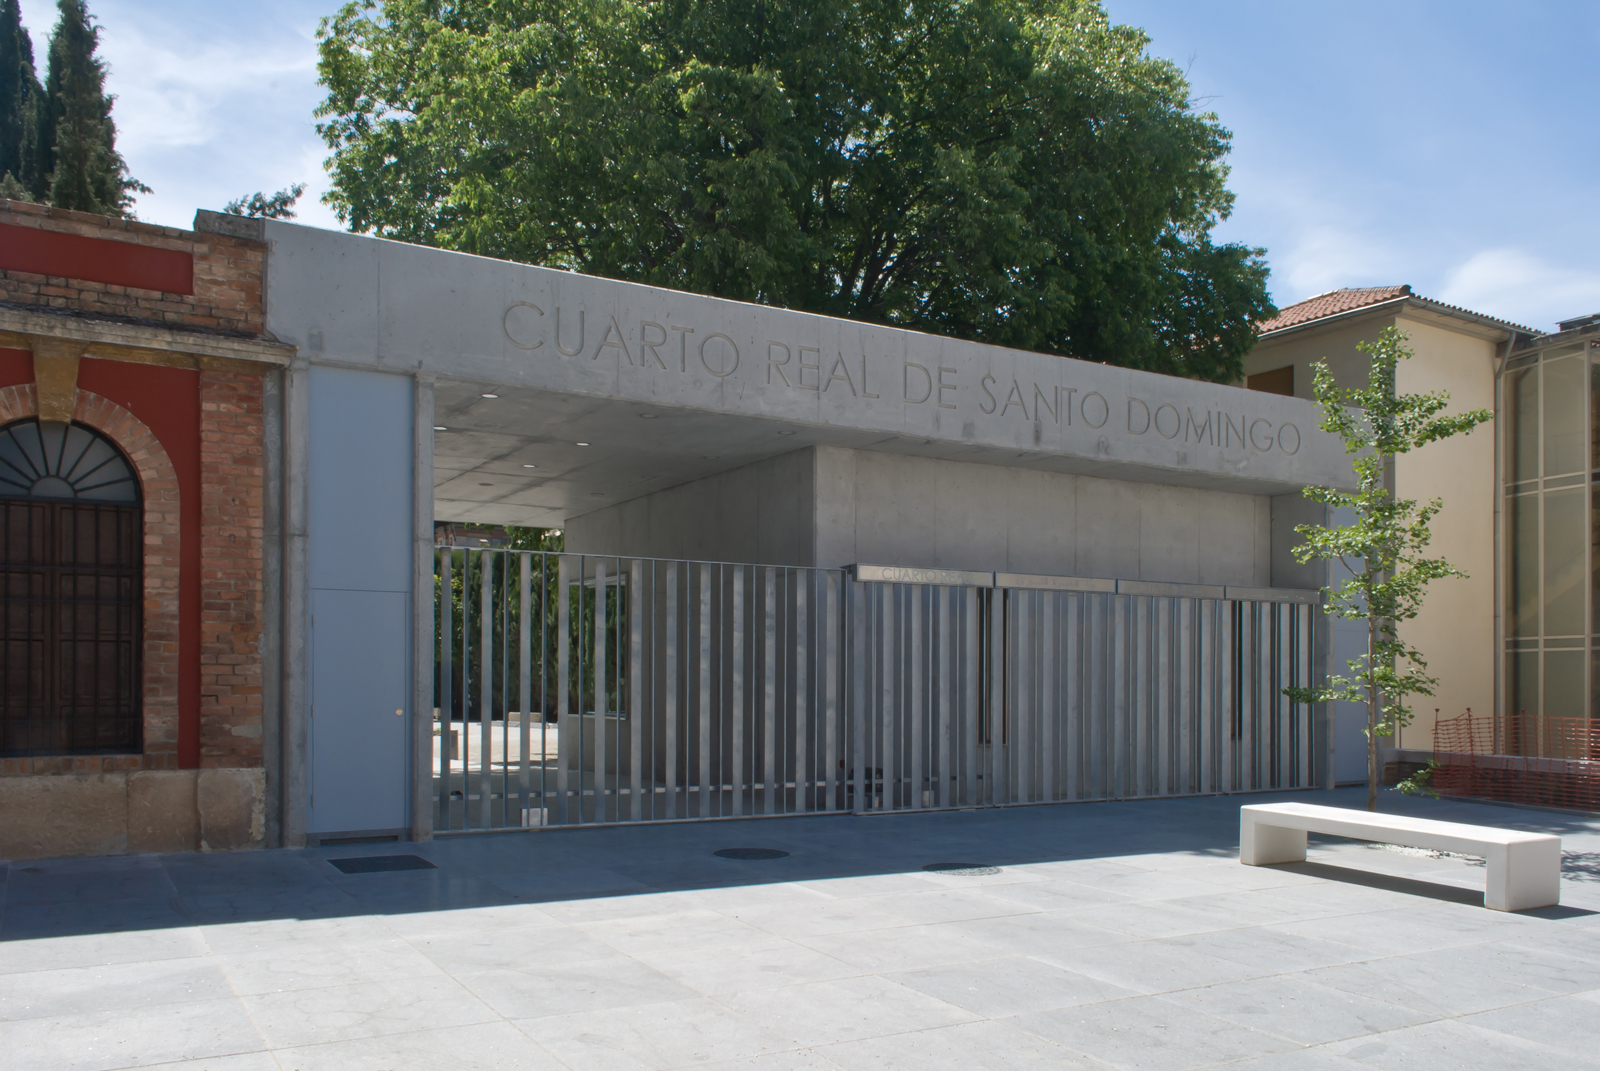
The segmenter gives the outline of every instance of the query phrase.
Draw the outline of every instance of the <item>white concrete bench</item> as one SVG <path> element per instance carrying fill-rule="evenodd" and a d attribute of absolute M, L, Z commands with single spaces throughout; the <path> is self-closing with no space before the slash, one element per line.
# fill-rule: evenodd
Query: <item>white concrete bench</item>
<path fill-rule="evenodd" d="M 1307 804 L 1242 805 L 1240 815 L 1240 862 L 1260 866 L 1306 860 L 1308 832 L 1485 857 L 1487 864 L 1485 907 L 1504 911 L 1522 911 L 1559 904 L 1560 844 L 1559 836 Z"/>

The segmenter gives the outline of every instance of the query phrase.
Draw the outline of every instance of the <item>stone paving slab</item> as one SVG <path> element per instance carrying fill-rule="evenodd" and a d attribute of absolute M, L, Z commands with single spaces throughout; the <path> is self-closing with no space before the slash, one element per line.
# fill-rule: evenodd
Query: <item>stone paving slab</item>
<path fill-rule="evenodd" d="M 1307 863 L 1252 869 L 1237 864 L 1238 806 L 1283 798 L 1361 807 L 1362 789 L 1329 793 L 1169 800 L 872 817 L 834 816 L 458 837 L 422 844 L 0 864 L 0 1066 L 39 1071 L 107 1071 L 131 1067 L 221 1071 L 456 1069 L 793 1071 L 1084 1068 L 1358 1071 L 1368 1069 L 1600 1067 L 1600 818 L 1384 795 L 1381 809 L 1563 835 L 1562 907 L 1512 915 L 1482 908 L 1482 861 L 1314 837 Z M 420 854 L 438 869 L 344 875 L 329 858 Z M 711 854 L 724 847 L 777 847 L 792 854 L 777 860 L 728 860 Z M 921 867 L 950 861 L 998 866 L 995 875 L 936 874 Z"/>

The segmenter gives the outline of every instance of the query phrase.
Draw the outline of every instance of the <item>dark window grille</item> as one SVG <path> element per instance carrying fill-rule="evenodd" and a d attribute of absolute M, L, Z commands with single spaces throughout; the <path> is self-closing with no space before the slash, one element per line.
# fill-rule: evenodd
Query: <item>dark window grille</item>
<path fill-rule="evenodd" d="M 0 754 L 11 756 L 139 752 L 142 748 L 140 649 L 142 589 L 142 518 L 136 475 L 124 456 L 107 440 L 87 427 L 24 420 L 0 430 L 0 638 Z"/>

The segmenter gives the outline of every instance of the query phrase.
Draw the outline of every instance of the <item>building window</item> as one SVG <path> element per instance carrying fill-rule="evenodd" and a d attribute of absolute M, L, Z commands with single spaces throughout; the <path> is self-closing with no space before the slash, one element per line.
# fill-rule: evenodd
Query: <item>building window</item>
<path fill-rule="evenodd" d="M 1287 396 L 1294 396 L 1294 367 L 1291 365 L 1273 370 L 1250 375 L 1246 377 L 1246 387 L 1250 390 Z"/>
<path fill-rule="evenodd" d="M 142 513 L 137 476 L 128 460 L 109 440 L 87 427 L 26 419 L 0 428 L 0 605 L 4 631 L 0 639 L 0 755 L 17 756 L 140 752 L 142 744 L 139 641 L 142 594 Z"/>
<path fill-rule="evenodd" d="M 1542 752 L 1536 721 L 1542 717 L 1600 717 L 1600 682 L 1592 664 L 1600 652 L 1600 602 L 1596 590 L 1600 582 L 1600 432 L 1600 353 L 1593 344 L 1563 344 L 1513 358 L 1504 379 L 1501 405 L 1504 491 L 1504 543 L 1507 556 L 1503 613 L 1505 637 L 1505 712 L 1534 716 L 1525 740 L 1505 742 L 1516 752 Z"/>

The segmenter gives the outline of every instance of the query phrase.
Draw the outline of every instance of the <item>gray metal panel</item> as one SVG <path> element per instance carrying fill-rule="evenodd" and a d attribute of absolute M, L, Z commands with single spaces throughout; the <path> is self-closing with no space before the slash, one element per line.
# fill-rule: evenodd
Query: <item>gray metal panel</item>
<path fill-rule="evenodd" d="M 311 740 L 311 802 L 308 832 L 322 834 L 349 831 L 393 830 L 407 827 L 409 726 L 403 713 L 409 705 L 407 659 L 409 634 L 408 595 L 396 592 L 317 590 L 312 593 Z"/>
<path fill-rule="evenodd" d="M 308 521 L 310 586 L 314 588 L 410 592 L 413 584 L 413 381 L 407 376 L 316 367 L 310 370 L 309 397 Z"/>
<path fill-rule="evenodd" d="M 893 583 L 898 584 L 929 584 L 953 586 L 993 587 L 995 574 L 988 572 L 967 571 L 856 564 L 851 568 L 857 582 Z"/>
<path fill-rule="evenodd" d="M 1287 603 L 1316 605 L 1321 603 L 1321 593 L 1316 590 L 1281 588 L 1258 588 L 1229 585 L 1225 589 L 1225 597 L 1230 600 L 1275 603 Z"/>
<path fill-rule="evenodd" d="M 1115 579 L 1040 575 L 998 572 L 994 576 L 994 586 L 1004 588 L 1015 588 L 1063 591 L 1116 592 L 1117 583 Z"/>
<path fill-rule="evenodd" d="M 1220 585 L 1185 584 L 1129 580 L 1117 580 L 1116 585 L 1116 592 L 1122 595 L 1160 597 L 1173 597 L 1207 599 L 1219 599 L 1224 597 L 1225 589 Z"/>

